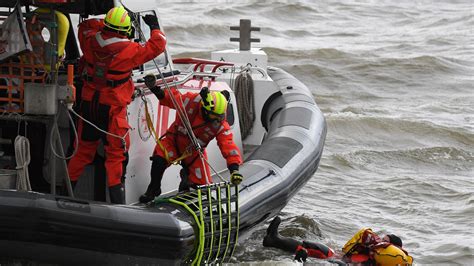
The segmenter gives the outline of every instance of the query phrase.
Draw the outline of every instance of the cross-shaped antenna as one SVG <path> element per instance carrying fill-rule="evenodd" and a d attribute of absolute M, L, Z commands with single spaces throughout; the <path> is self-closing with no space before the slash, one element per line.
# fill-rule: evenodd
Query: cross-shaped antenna
<path fill-rule="evenodd" d="M 251 20 L 245 19 L 241 19 L 240 22 L 240 26 L 232 26 L 231 25 L 230 30 L 238 30 L 240 31 L 239 38 L 230 38 L 231 43 L 232 42 L 239 42 L 239 49 L 242 51 L 249 51 L 251 48 L 251 42 L 260 42 L 260 39 L 256 38 L 251 38 L 251 31 L 260 31 L 260 27 L 251 27 Z"/>

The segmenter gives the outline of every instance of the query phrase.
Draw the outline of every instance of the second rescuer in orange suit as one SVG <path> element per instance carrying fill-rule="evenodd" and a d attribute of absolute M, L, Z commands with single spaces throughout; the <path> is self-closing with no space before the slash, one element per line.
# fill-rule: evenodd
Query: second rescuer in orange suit
<path fill-rule="evenodd" d="M 68 170 L 73 187 L 81 175 L 85 166 L 93 161 L 99 141 L 103 141 L 105 148 L 105 166 L 111 203 L 125 204 L 124 177 L 128 157 L 127 152 L 130 142 L 127 134 L 129 127 L 126 116 L 127 106 L 131 101 L 134 90 L 134 84 L 131 78 L 132 69 L 152 59 L 165 51 L 166 38 L 159 28 L 156 16 L 148 15 L 143 18 L 146 24 L 150 25 L 151 37 L 144 45 L 131 41 L 128 37 L 132 29 L 130 19 L 126 10 L 122 7 L 115 7 L 108 12 L 104 20 L 92 19 L 81 22 L 78 32 L 80 45 L 83 52 L 82 60 L 84 69 L 84 86 L 82 92 L 82 101 L 81 110 L 82 116 L 104 130 L 118 136 L 126 136 L 122 139 L 102 133 L 80 119 L 78 125 L 79 141 L 77 154 L 69 161 Z"/>
<path fill-rule="evenodd" d="M 158 87 L 154 86 L 154 78 L 151 83 L 146 81 L 147 85 L 160 101 L 160 104 L 176 109 L 171 100 L 172 96 L 179 105 L 183 106 L 191 124 L 192 130 L 201 147 L 205 148 L 215 137 L 220 150 L 227 163 L 228 168 L 231 174 L 231 182 L 238 185 L 242 180 L 242 176 L 238 172 L 242 159 L 239 149 L 233 140 L 233 135 L 229 125 L 225 118 L 227 108 L 228 92 L 221 93 L 216 91 L 210 92 L 207 87 L 203 88 L 200 93 L 190 92 L 182 94 L 174 88 L 171 89 L 172 93 L 170 95 L 169 90 L 164 91 Z M 202 185 L 212 183 L 210 168 L 206 161 L 201 160 L 200 156 L 193 145 L 179 116 L 176 116 L 176 119 L 164 136 L 161 141 L 164 149 L 157 144 L 152 157 L 151 180 L 146 192 L 140 197 L 139 201 L 143 203 L 149 202 L 161 194 L 161 182 L 164 172 L 171 162 L 187 153 L 187 156 L 181 160 L 181 164 L 185 173 L 179 188 L 180 191 L 186 190 L 197 185 Z M 204 148 L 203 154 L 207 161 L 207 156 Z"/>

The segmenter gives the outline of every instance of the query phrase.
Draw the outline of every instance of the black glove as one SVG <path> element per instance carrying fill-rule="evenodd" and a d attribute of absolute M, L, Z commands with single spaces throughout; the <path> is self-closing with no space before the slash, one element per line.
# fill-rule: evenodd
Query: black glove
<path fill-rule="evenodd" d="M 238 171 L 239 169 L 239 164 L 235 163 L 233 163 L 229 165 L 228 168 L 229 172 L 232 173 L 234 171 Z"/>
<path fill-rule="evenodd" d="M 143 17 L 143 21 L 149 26 L 151 30 L 155 29 L 159 29 L 159 26 L 157 17 L 154 15 L 152 15 L 148 14 Z"/>
<path fill-rule="evenodd" d="M 146 86 L 150 89 L 151 89 L 156 86 L 156 80 L 157 80 L 155 75 L 153 74 L 147 74 L 144 78 L 144 82 Z"/>
<path fill-rule="evenodd" d="M 305 248 L 301 248 L 296 251 L 294 260 L 298 261 L 299 262 L 306 262 L 306 260 L 308 256 L 307 250 Z"/>
<path fill-rule="evenodd" d="M 151 92 L 155 94 L 158 99 L 160 99 L 164 98 L 164 91 L 158 86 L 156 86 L 156 76 L 153 74 L 149 74 L 144 77 L 145 85 L 149 88 Z"/>
<path fill-rule="evenodd" d="M 162 87 L 156 86 L 152 88 L 150 88 L 150 89 L 160 101 L 162 99 L 165 97 L 165 93 L 164 93 L 163 89 L 160 88 Z"/>

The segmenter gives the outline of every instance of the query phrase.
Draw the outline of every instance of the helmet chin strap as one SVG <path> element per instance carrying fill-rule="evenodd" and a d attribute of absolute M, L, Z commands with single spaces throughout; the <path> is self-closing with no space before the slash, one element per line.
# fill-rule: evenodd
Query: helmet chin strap
<path fill-rule="evenodd" d="M 201 101 L 202 99 L 203 106 L 205 109 L 205 106 L 211 106 L 211 101 L 210 103 L 208 99 L 209 95 L 209 88 L 207 87 L 203 87 L 200 91 Z"/>
<path fill-rule="evenodd" d="M 213 122 L 214 120 L 210 118 L 209 113 L 202 105 L 201 107 L 201 112 L 202 110 L 203 117 L 205 120 L 205 121 L 209 122 Z"/>
<path fill-rule="evenodd" d="M 128 39 L 133 39 L 135 36 L 135 27 L 131 26 L 130 30 L 128 31 L 126 35 Z"/>

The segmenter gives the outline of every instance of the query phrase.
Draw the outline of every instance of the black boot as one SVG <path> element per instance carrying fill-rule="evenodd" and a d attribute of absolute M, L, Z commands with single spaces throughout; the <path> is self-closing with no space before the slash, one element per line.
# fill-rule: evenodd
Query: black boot
<path fill-rule="evenodd" d="M 64 196 L 68 196 L 71 197 L 71 196 L 68 190 L 67 185 L 68 184 L 64 183 L 63 186 L 59 187 L 58 191 L 58 195 Z M 70 182 L 72 189 L 74 195 L 74 190 L 77 183 L 77 181 L 70 181 Z M 67 182 L 69 181 L 65 181 Z"/>
<path fill-rule="evenodd" d="M 75 197 L 75 193 L 74 191 L 78 181 L 70 181 L 72 192 L 73 197 Z M 70 192 L 66 193 L 69 194 L 69 193 Z M 66 189 L 67 191 L 67 186 Z M 69 196 L 71 196 L 70 194 Z"/>
<path fill-rule="evenodd" d="M 178 192 L 182 193 L 189 192 L 190 190 L 190 186 L 188 182 L 188 173 L 187 169 L 183 164 L 183 168 L 180 170 L 180 174 L 181 180 L 178 188 Z"/>
<path fill-rule="evenodd" d="M 110 202 L 114 204 L 125 204 L 125 189 L 123 184 L 119 184 L 111 187 L 109 187 L 109 190 Z"/>
<path fill-rule="evenodd" d="M 74 192 L 76 186 L 78 181 L 70 181 L 72 190 Z"/>
<path fill-rule="evenodd" d="M 279 224 L 281 223 L 281 218 L 278 216 L 276 216 L 271 222 L 266 232 L 266 236 L 264 237 L 263 246 L 268 247 L 274 247 L 274 243 L 278 237 L 279 236 L 278 231 Z"/>
<path fill-rule="evenodd" d="M 164 172 L 166 169 L 168 165 L 165 159 L 161 157 L 153 157 L 152 159 L 151 176 L 151 180 L 146 191 L 143 195 L 140 196 L 139 201 L 141 203 L 146 203 L 152 201 L 156 197 L 160 195 L 161 193 L 161 182 Z"/>
<path fill-rule="evenodd" d="M 298 246 L 302 245 L 304 243 L 294 239 L 283 237 L 280 236 L 278 232 L 278 228 L 281 222 L 281 218 L 277 215 L 272 221 L 268 228 L 267 229 L 267 235 L 264 237 L 263 244 L 266 247 L 273 247 L 281 249 L 287 251 L 291 252 L 295 252 Z"/>

